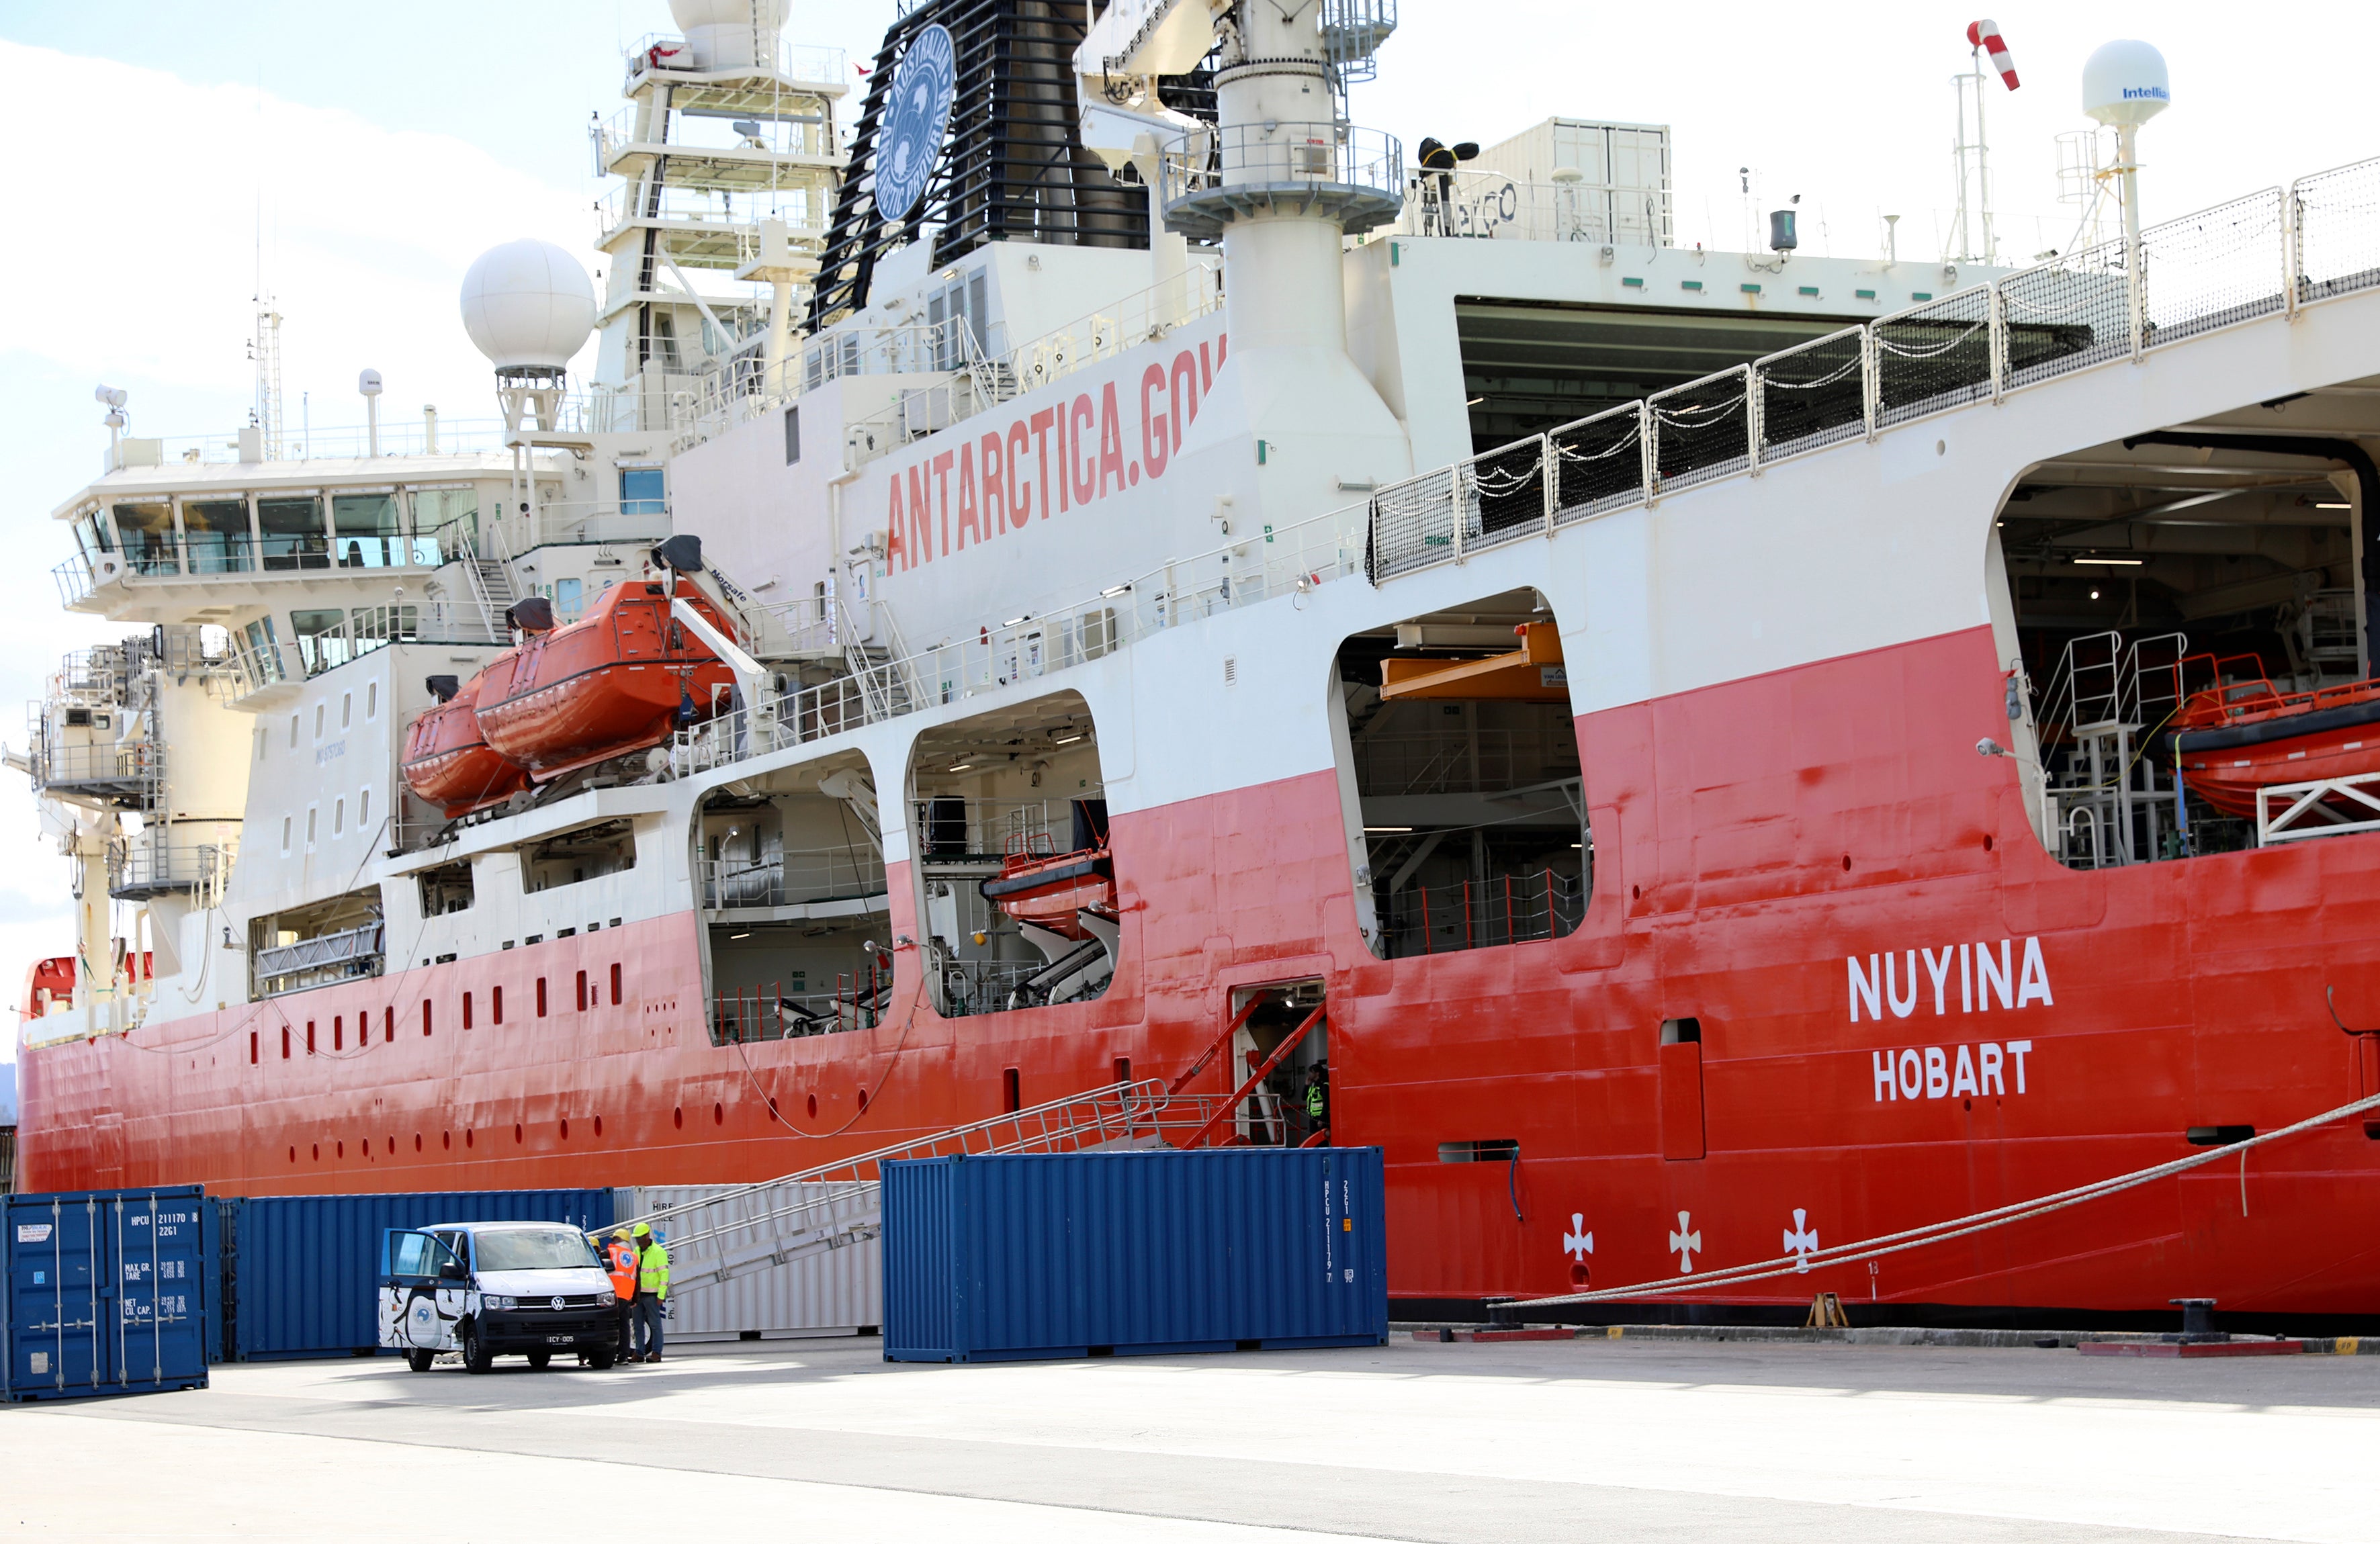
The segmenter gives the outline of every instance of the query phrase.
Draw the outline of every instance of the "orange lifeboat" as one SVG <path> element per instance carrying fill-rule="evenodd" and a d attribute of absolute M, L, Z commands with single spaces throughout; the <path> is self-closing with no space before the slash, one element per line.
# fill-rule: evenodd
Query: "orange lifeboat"
<path fill-rule="evenodd" d="M 1048 835 L 1010 839 L 999 876 L 980 882 L 979 893 L 1011 917 L 1077 941 L 1093 937 L 1077 914 L 1087 911 L 1111 920 L 1117 914 L 1118 899 L 1104 800 L 1075 801 L 1074 850 L 1060 854 Z"/>
<path fill-rule="evenodd" d="M 477 677 L 458 691 L 453 677 L 431 677 L 428 686 L 440 702 L 416 718 L 407 729 L 402 768 L 407 785 L 418 797 L 441 807 L 450 820 L 502 802 L 528 786 L 528 775 L 488 745 L 474 714 L 482 678 Z"/>
<path fill-rule="evenodd" d="M 672 588 L 724 636 L 737 637 L 735 625 L 690 580 L 674 575 L 621 584 L 602 593 L 586 617 L 554 630 L 543 601 L 524 602 L 514 609 L 514 620 L 529 636 L 491 662 L 477 679 L 476 721 L 489 746 L 540 783 L 663 742 L 674 727 L 709 718 L 735 679 L 729 667 L 671 616 Z"/>
<path fill-rule="evenodd" d="M 2252 655 L 2212 661 L 2200 655 L 2183 664 L 2208 663 L 2220 683 L 2192 694 L 2174 717 L 2170 744 L 2190 793 L 2223 814 L 2253 819 L 2260 788 L 2380 773 L 2380 678 L 2303 693 L 2283 694 L 2263 674 L 2261 660 Z"/>

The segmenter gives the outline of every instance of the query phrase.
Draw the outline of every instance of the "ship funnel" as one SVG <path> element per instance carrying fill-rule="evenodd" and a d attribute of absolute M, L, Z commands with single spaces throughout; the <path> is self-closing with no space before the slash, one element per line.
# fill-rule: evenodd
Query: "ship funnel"
<path fill-rule="evenodd" d="M 709 72 L 773 65 L 779 34 L 788 19 L 789 0 L 671 0 L 670 12 L 685 36 L 691 60 L 667 59 L 670 67 Z"/>

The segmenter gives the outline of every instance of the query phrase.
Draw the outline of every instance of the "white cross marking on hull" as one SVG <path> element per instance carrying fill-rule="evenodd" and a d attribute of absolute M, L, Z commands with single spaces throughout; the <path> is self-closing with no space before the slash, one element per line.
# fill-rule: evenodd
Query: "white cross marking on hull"
<path fill-rule="evenodd" d="M 1586 1254 L 1593 1252 L 1595 1245 L 1592 1233 L 1585 1230 L 1583 1213 L 1572 1213 L 1572 1231 L 1562 1236 L 1561 1246 L 1564 1252 L 1583 1263 Z"/>
<path fill-rule="evenodd" d="M 1690 1212 L 1681 1212 L 1678 1215 L 1678 1229 L 1669 1234 L 1668 1249 L 1680 1254 L 1682 1273 L 1691 1273 L 1693 1268 L 1691 1257 L 1693 1253 L 1702 1251 L 1703 1246 L 1700 1230 L 1690 1230 Z"/>
<path fill-rule="evenodd" d="M 1805 1209 L 1796 1207 L 1793 1211 L 1794 1228 L 1783 1233 L 1783 1249 L 1798 1256 L 1797 1272 L 1807 1272 L 1807 1255 L 1820 1247 L 1818 1233 L 1805 1223 Z"/>

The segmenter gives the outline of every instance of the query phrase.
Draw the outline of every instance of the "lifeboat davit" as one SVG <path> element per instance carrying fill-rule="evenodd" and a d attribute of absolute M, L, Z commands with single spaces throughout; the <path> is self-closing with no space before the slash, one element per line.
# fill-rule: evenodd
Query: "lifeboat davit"
<path fill-rule="evenodd" d="M 475 717 L 480 677 L 457 690 L 454 677 L 431 677 L 429 688 L 440 702 L 415 718 L 407 729 L 401 771 L 415 795 L 441 808 L 450 821 L 503 802 L 528 786 L 528 774 L 488 744 Z"/>
<path fill-rule="evenodd" d="M 529 604 L 515 608 L 516 620 L 530 629 L 525 641 L 492 660 L 476 678 L 476 720 L 488 745 L 540 783 L 662 742 L 677 727 L 713 716 L 735 681 L 731 669 L 671 615 L 672 590 L 727 638 L 738 637 L 734 624 L 689 579 L 674 576 L 624 583 L 604 591 L 583 619 L 555 630 L 537 630 Z"/>
<path fill-rule="evenodd" d="M 2175 715 L 2172 745 L 2189 794 L 2227 815 L 2254 819 L 2259 789 L 2380 773 L 2380 678 L 2304 693 L 2281 694 L 2262 674 L 2261 661 L 2246 656 L 2216 664 L 2218 681 L 2223 668 L 2245 664 L 2259 673 L 2192 694 Z"/>
<path fill-rule="evenodd" d="M 1057 852 L 1048 835 L 1010 839 L 999 876 L 980 882 L 979 893 L 1011 917 L 1078 941 L 1095 936 L 1078 916 L 1087 911 L 1112 920 L 1117 912 L 1117 893 L 1108 834 L 1104 801 L 1075 801 L 1075 850 Z"/>

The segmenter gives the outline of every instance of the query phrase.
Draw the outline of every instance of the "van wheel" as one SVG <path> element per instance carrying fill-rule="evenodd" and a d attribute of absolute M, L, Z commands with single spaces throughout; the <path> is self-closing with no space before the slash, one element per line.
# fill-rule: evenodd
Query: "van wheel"
<path fill-rule="evenodd" d="M 586 1364 L 594 1370 L 606 1370 L 613 1366 L 616 1358 L 613 1348 L 605 1347 L 586 1353 Z"/>
<path fill-rule="evenodd" d="M 405 1354 L 409 1369 L 418 1373 L 431 1371 L 434 1358 L 434 1352 L 424 1349 L 411 1349 Z"/>
<path fill-rule="evenodd" d="M 550 1366 L 552 1353 L 548 1351 L 534 1351 L 527 1354 L 527 1359 L 532 1369 L 542 1371 Z"/>
<path fill-rule="evenodd" d="M 486 1373 L 492 1369 L 492 1356 L 475 1330 L 467 1328 L 459 1335 L 459 1347 L 466 1370 L 474 1375 Z"/>

